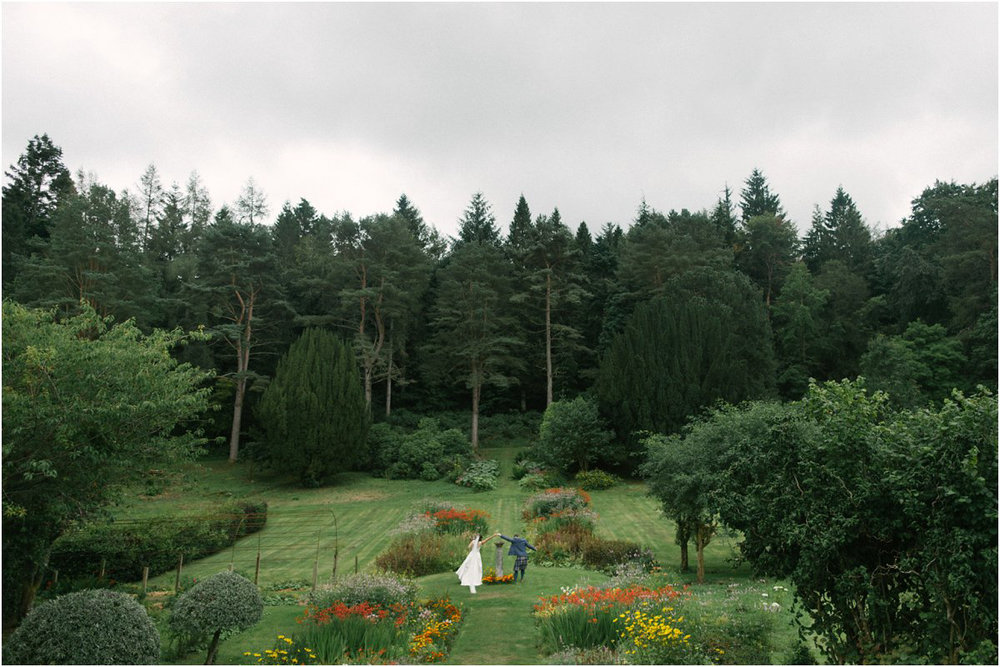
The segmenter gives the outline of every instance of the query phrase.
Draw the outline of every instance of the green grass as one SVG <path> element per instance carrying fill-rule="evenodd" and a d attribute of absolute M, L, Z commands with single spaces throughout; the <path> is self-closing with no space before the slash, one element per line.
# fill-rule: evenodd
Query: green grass
<path fill-rule="evenodd" d="M 118 516 L 133 518 L 206 512 L 221 503 L 236 500 L 265 500 L 269 503 L 268 523 L 262 531 L 242 539 L 232 548 L 184 566 L 184 575 L 202 578 L 232 566 L 252 577 L 259 549 L 261 564 L 259 583 L 265 589 L 282 582 L 311 582 L 315 563 L 320 584 L 330 579 L 336 550 L 338 575 L 353 573 L 356 560 L 359 571 L 373 571 L 375 557 L 389 545 L 393 528 L 425 499 L 440 500 L 489 512 L 490 531 L 523 532 L 522 505 L 528 494 L 509 478 L 517 447 L 484 448 L 483 455 L 501 461 L 501 482 L 497 490 L 479 493 L 447 482 L 392 481 L 357 473 L 341 474 L 330 486 L 309 490 L 259 472 L 251 483 L 244 465 L 209 459 L 177 469 L 172 485 L 155 498 L 136 498 L 118 508 Z M 545 659 L 539 654 L 531 610 L 538 596 L 558 594 L 560 588 L 583 582 L 597 583 L 607 578 L 600 573 L 572 568 L 546 568 L 532 562 L 524 585 L 483 586 L 475 596 L 459 585 L 453 572 L 420 578 L 424 598 L 445 595 L 464 604 L 468 614 L 449 661 L 455 664 L 537 664 Z M 593 506 L 600 516 L 597 532 L 602 537 L 631 540 L 651 548 L 665 571 L 678 583 L 693 583 L 694 573 L 679 573 L 679 548 L 674 542 L 674 524 L 663 517 L 655 500 L 647 495 L 643 484 L 631 482 L 607 490 L 591 492 Z M 264 620 L 254 628 L 221 643 L 219 662 L 244 663 L 243 651 L 272 647 L 277 635 L 294 633 L 301 606 L 266 607 Z M 747 567 L 733 568 L 734 540 L 718 535 L 706 549 L 706 593 L 750 581 Z M 150 585 L 172 590 L 175 572 L 165 572 L 150 580 Z M 494 556 L 492 544 L 483 553 L 484 567 L 492 567 Z M 185 662 L 198 663 L 199 655 L 190 655 Z M 780 640 L 795 641 L 792 630 Z M 696 556 L 692 544 L 690 552 L 692 570 Z M 508 572 L 513 560 L 507 556 L 505 568 Z"/>

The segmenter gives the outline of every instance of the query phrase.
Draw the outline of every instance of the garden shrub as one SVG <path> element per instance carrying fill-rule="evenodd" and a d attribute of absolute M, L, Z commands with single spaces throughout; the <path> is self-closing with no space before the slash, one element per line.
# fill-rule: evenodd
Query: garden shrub
<path fill-rule="evenodd" d="M 608 540 L 595 537 L 583 544 L 580 555 L 582 563 L 588 568 L 605 571 L 613 572 L 617 566 L 627 563 L 637 563 L 646 571 L 650 570 L 655 563 L 651 550 L 633 542 L 622 540 Z"/>
<path fill-rule="evenodd" d="M 565 472 L 576 469 L 585 469 L 606 454 L 614 434 L 608 429 L 599 414 L 596 402 L 581 395 L 573 400 L 555 401 L 548 406 L 541 421 L 538 438 L 532 455 L 548 467 Z"/>
<path fill-rule="evenodd" d="M 610 489 L 620 482 L 618 477 L 614 475 L 598 469 L 578 472 L 574 479 L 576 486 L 586 491 Z"/>
<path fill-rule="evenodd" d="M 349 607 L 366 602 L 388 608 L 393 605 L 409 605 L 415 602 L 418 592 L 418 584 L 406 577 L 385 573 L 379 574 L 360 573 L 342 578 L 332 583 L 321 587 L 309 595 L 309 604 L 319 609 L 329 608 L 339 601 Z"/>
<path fill-rule="evenodd" d="M 534 437 L 537 432 L 542 416 L 539 412 L 531 411 L 527 412 L 513 412 L 480 416 L 480 432 L 486 442 L 497 440 L 503 441 L 518 440 L 528 440 Z"/>
<path fill-rule="evenodd" d="M 467 440 L 460 430 L 454 429 L 442 429 L 436 419 L 424 418 L 419 420 L 417 429 L 408 433 L 384 423 L 373 426 L 368 445 L 372 448 L 372 471 L 376 474 L 384 474 L 391 479 L 421 479 L 432 481 L 452 473 L 457 459 L 461 460 L 469 449 Z"/>
<path fill-rule="evenodd" d="M 155 517 L 139 522 L 128 522 L 91 524 L 79 530 L 66 533 L 54 543 L 49 566 L 60 571 L 60 583 L 71 578 L 97 575 L 103 558 L 106 564 L 105 575 L 110 579 L 135 581 L 141 578 L 143 567 L 149 566 L 151 577 L 176 567 L 180 554 L 188 561 L 215 553 L 231 545 L 237 539 L 263 529 L 267 519 L 267 503 L 243 501 L 225 506 L 218 512 L 205 516 L 179 517 Z"/>
<path fill-rule="evenodd" d="M 477 491 L 494 490 L 497 486 L 500 466 L 498 461 L 492 460 L 475 461 L 469 465 L 464 472 L 456 481 L 457 484 L 472 488 Z"/>
<path fill-rule="evenodd" d="M 518 484 L 521 489 L 531 491 L 536 491 L 549 487 L 549 481 L 542 474 L 534 473 L 529 473 L 520 478 Z"/>
<path fill-rule="evenodd" d="M 584 491 L 572 488 L 550 488 L 538 493 L 534 494 L 526 500 L 521 516 L 528 521 L 540 517 L 547 517 L 552 514 L 568 509 L 577 510 L 585 509 L 590 503 L 590 496 Z"/>
<path fill-rule="evenodd" d="M 416 577 L 454 570 L 464 557 L 464 545 L 458 538 L 432 533 L 403 534 L 394 539 L 386 550 L 377 556 L 375 564 L 378 569 L 385 572 L 391 572 Z"/>
<path fill-rule="evenodd" d="M 568 560 L 573 560 L 579 557 L 585 543 L 592 538 L 592 527 L 575 523 L 567 523 L 555 530 L 542 533 L 533 543 L 541 559 L 557 563 Z"/>
<path fill-rule="evenodd" d="M 246 578 L 234 572 L 222 571 L 196 584 L 177 598 L 170 619 L 170 628 L 176 635 L 190 637 L 211 636 L 206 664 L 214 664 L 218 643 L 223 633 L 245 630 L 253 626 L 260 620 L 263 609 L 263 601 L 257 586 Z"/>
<path fill-rule="evenodd" d="M 512 479 L 519 480 L 530 474 L 540 475 L 545 468 L 540 462 L 530 459 L 527 452 L 523 451 L 517 457 L 512 468 Z"/>
<path fill-rule="evenodd" d="M 160 659 L 160 636 L 143 606 L 126 594 L 107 590 L 85 590 L 63 596 L 46 602 L 34 608 L 18 628 L 3 644 L 3 663 L 8 664 L 158 664 Z"/>
<path fill-rule="evenodd" d="M 474 532 L 486 536 L 488 532 L 489 524 L 488 525 L 489 514 L 482 510 L 474 509 L 459 509 L 446 502 L 427 503 L 421 513 L 434 521 L 432 529 L 441 534 L 466 535 Z"/>

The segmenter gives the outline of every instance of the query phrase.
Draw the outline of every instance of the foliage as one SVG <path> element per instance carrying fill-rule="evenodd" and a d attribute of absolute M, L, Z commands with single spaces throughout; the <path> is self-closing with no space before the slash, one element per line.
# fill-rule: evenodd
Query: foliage
<path fill-rule="evenodd" d="M 495 490 L 497 486 L 499 475 L 500 466 L 498 461 L 489 459 L 472 462 L 455 482 L 459 485 L 469 487 L 479 491 Z"/>
<path fill-rule="evenodd" d="M 736 401 L 767 396 L 773 390 L 774 370 L 770 325 L 757 291 L 746 278 L 737 274 L 702 271 L 685 274 L 672 280 L 665 296 L 640 305 L 603 357 L 594 389 L 602 413 L 610 419 L 620 440 L 631 445 L 631 463 L 638 463 L 637 434 L 643 431 L 670 433 L 678 431 L 689 417 L 718 400 Z"/>
<path fill-rule="evenodd" d="M 546 476 L 538 473 L 529 473 L 520 478 L 517 485 L 523 490 L 531 491 L 535 491 L 543 489 L 549 486 L 549 481 Z"/>
<path fill-rule="evenodd" d="M 375 560 L 376 567 L 381 571 L 397 573 L 415 577 L 453 570 L 456 562 L 461 562 L 464 554 L 461 544 L 453 537 L 436 534 L 412 534 L 396 537 L 389 545 Z"/>
<path fill-rule="evenodd" d="M 580 555 L 582 564 L 592 569 L 613 572 L 624 564 L 634 563 L 645 571 L 649 571 L 656 565 L 651 550 L 643 547 L 637 543 L 625 540 L 608 540 L 595 537 L 583 543 Z"/>
<path fill-rule="evenodd" d="M 361 573 L 339 579 L 331 584 L 321 587 L 310 596 L 310 605 L 319 608 L 331 607 L 335 602 L 341 602 L 350 606 L 366 602 L 387 607 L 394 605 L 408 605 L 415 601 L 418 589 L 414 581 L 407 577 L 388 574 L 371 574 Z"/>
<path fill-rule="evenodd" d="M 170 628 L 175 634 L 185 636 L 212 636 L 206 664 L 213 664 L 219 640 L 223 632 L 241 631 L 252 627 L 260 620 L 263 609 L 263 603 L 259 590 L 251 581 L 234 572 L 222 571 L 200 582 L 179 596 L 173 607 L 170 619 Z"/>
<path fill-rule="evenodd" d="M 450 649 L 464 619 L 461 609 L 453 604 L 447 597 L 430 602 L 422 607 L 417 617 L 417 627 L 410 640 L 409 651 L 410 660 L 420 663 L 431 663 L 443 661 Z"/>
<path fill-rule="evenodd" d="M 534 494 L 524 501 L 522 516 L 526 521 L 541 517 L 547 517 L 566 510 L 585 510 L 590 504 L 590 496 L 584 491 L 573 488 L 550 488 L 538 493 Z"/>
<path fill-rule="evenodd" d="M 295 664 L 299 665 L 320 664 L 317 652 L 306 643 L 300 640 L 297 644 L 294 638 L 278 634 L 274 647 L 257 652 L 249 651 L 244 652 L 243 656 L 249 659 L 257 658 L 252 664 L 277 665 L 284 665 Z"/>
<path fill-rule="evenodd" d="M 309 608 L 299 621 L 303 627 L 296 635 L 300 642 L 315 651 L 321 664 L 332 664 L 348 662 L 394 661 L 405 655 L 408 637 L 404 627 L 411 609 L 406 605 L 394 604 L 387 607 L 377 603 L 363 602 L 349 605 L 339 601 L 326 608 Z"/>
<path fill-rule="evenodd" d="M 572 469 L 585 470 L 595 461 L 606 457 L 608 447 L 614 435 L 606 427 L 600 416 L 595 402 L 582 396 L 571 400 L 556 401 L 549 405 L 544 414 L 539 432 L 539 437 L 533 448 L 532 455 L 544 464 L 565 472 Z"/>
<path fill-rule="evenodd" d="M 66 595 L 46 602 L 34 608 L 14 633 L 3 642 L 3 661 L 7 664 L 157 664 L 160 660 L 160 636 L 143 606 L 124 593 L 106 590 L 85 590 Z"/>
<path fill-rule="evenodd" d="M 434 503 L 427 507 L 423 514 L 433 520 L 433 530 L 442 534 L 467 535 L 471 533 L 476 533 L 486 536 L 489 526 L 488 522 L 489 514 L 483 510 L 473 509 L 458 509 L 447 503 Z"/>
<path fill-rule="evenodd" d="M 611 488 L 621 482 L 617 476 L 598 469 L 577 472 L 573 483 L 579 488 L 586 491 L 601 490 L 605 490 Z"/>
<path fill-rule="evenodd" d="M 715 499 L 722 520 L 745 535 L 741 551 L 759 573 L 790 578 L 829 659 L 856 662 L 904 655 L 932 662 L 956 662 L 962 652 L 972 650 L 983 641 L 995 642 L 996 612 L 997 417 L 995 396 L 983 393 L 967 398 L 958 393 L 939 409 L 893 412 L 884 393 L 867 394 L 860 381 L 813 385 L 803 401 L 786 406 L 756 405 L 722 410 L 711 416 L 712 428 L 724 442 L 725 455 L 719 467 L 728 471 Z"/>
<path fill-rule="evenodd" d="M 354 357 L 347 345 L 331 333 L 320 329 L 311 328 L 305 331 L 279 362 L 275 376 L 260 399 L 257 409 L 261 424 L 266 434 L 269 458 L 274 469 L 294 473 L 305 486 L 318 486 L 331 475 L 352 468 L 365 460 L 365 447 L 369 418 Z"/>
<path fill-rule="evenodd" d="M 181 554 L 188 562 L 216 552 L 230 545 L 240 537 L 251 534 L 263 528 L 267 519 L 267 504 L 242 501 L 220 509 L 207 516 L 169 517 L 152 517 L 145 520 L 90 524 L 80 530 L 64 533 L 53 545 L 50 566 L 60 571 L 60 581 L 81 575 L 96 574 L 101 560 L 105 561 L 107 577 L 123 580 L 139 580 L 144 567 L 149 567 L 151 577 L 175 567 Z"/>
<path fill-rule="evenodd" d="M 3 479 L 4 611 L 15 619 L 24 611 L 39 583 L 52 543 L 73 521 L 87 517 L 116 495 L 122 482 L 143 478 L 151 462 L 186 456 L 200 440 L 191 430 L 191 420 L 206 408 L 208 390 L 200 386 L 210 375 L 171 357 L 171 350 L 189 338 L 180 331 L 141 333 L 131 321 L 114 325 L 83 304 L 81 315 L 59 322 L 48 312 L 30 310 L 5 300 L 3 304 Z"/>
<path fill-rule="evenodd" d="M 469 443 L 458 428 L 442 429 L 437 418 L 420 418 L 417 429 L 409 433 L 385 424 L 375 424 L 368 440 L 372 448 L 373 472 L 384 472 L 390 479 L 411 479 L 422 478 L 428 481 L 446 476 L 454 465 L 469 454 Z"/>

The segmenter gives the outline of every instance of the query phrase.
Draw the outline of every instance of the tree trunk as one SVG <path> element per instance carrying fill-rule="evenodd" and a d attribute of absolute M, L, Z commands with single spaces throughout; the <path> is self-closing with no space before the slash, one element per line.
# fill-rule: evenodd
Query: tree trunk
<path fill-rule="evenodd" d="M 688 549 L 689 541 L 685 539 L 680 545 L 680 556 L 681 564 L 680 568 L 681 572 L 689 572 L 690 568 L 689 563 L 689 556 Z"/>
<path fill-rule="evenodd" d="M 472 449 L 474 454 L 478 453 L 478 432 L 479 410 L 479 406 L 481 390 L 481 385 L 477 382 L 472 389 L 472 410 L 471 433 L 471 441 Z"/>
<path fill-rule="evenodd" d="M 704 567 L 704 555 L 705 541 L 702 532 L 701 527 L 698 528 L 696 539 L 697 563 L 697 583 L 701 584 L 704 583 L 704 576 L 705 572 Z"/>
<path fill-rule="evenodd" d="M 234 463 L 238 460 L 240 437 L 242 412 L 246 385 L 246 378 L 241 378 L 237 383 L 235 399 L 229 450 L 229 462 Z"/>
<path fill-rule="evenodd" d="M 551 274 L 546 274 L 546 281 L 545 325 L 546 343 L 546 371 L 547 375 L 546 396 L 546 408 L 553 402 L 553 375 L 552 352 L 551 317 Z"/>
<path fill-rule="evenodd" d="M 221 632 L 221 630 L 217 630 L 214 634 L 208 650 L 208 655 L 204 664 L 209 665 L 214 665 L 215 663 Z"/>
<path fill-rule="evenodd" d="M 392 342 L 390 337 L 389 345 L 388 368 L 386 379 L 385 414 L 387 418 L 391 415 L 392 378 L 393 368 L 393 357 Z"/>
<path fill-rule="evenodd" d="M 690 528 L 686 521 L 675 520 L 676 530 L 676 536 L 675 541 L 680 547 L 681 572 L 689 572 L 689 554 Z"/>

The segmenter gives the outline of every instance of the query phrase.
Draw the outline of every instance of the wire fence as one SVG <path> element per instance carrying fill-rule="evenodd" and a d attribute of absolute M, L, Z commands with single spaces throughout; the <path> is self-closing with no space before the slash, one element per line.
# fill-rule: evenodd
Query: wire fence
<path fill-rule="evenodd" d="M 188 527 L 202 525 L 225 526 L 231 543 L 209 552 L 178 549 L 134 548 L 131 552 L 126 545 L 109 544 L 100 556 L 91 549 L 62 548 L 60 556 L 76 557 L 77 563 L 91 558 L 96 561 L 87 565 L 91 573 L 104 580 L 121 568 L 116 560 L 127 561 L 134 569 L 141 560 L 141 590 L 146 593 L 151 575 L 159 576 L 171 571 L 163 565 L 174 561 L 173 589 L 176 593 L 180 588 L 185 569 L 190 568 L 194 560 L 209 559 L 217 565 L 224 561 L 230 570 L 238 570 L 252 577 L 254 583 L 259 585 L 262 571 L 267 568 L 285 569 L 292 564 L 300 572 L 311 563 L 311 586 L 314 591 L 322 577 L 336 578 L 340 574 L 359 571 L 359 561 L 357 553 L 346 563 L 342 562 L 341 540 L 337 514 L 331 509 L 288 508 L 280 511 L 280 519 L 276 521 L 265 512 L 226 512 L 163 517 L 132 518 L 116 520 L 112 525 L 123 532 L 140 533 L 154 522 L 160 527 L 173 525 L 176 532 Z M 49 585 L 56 587 L 60 574 L 58 567 L 49 567 Z"/>

